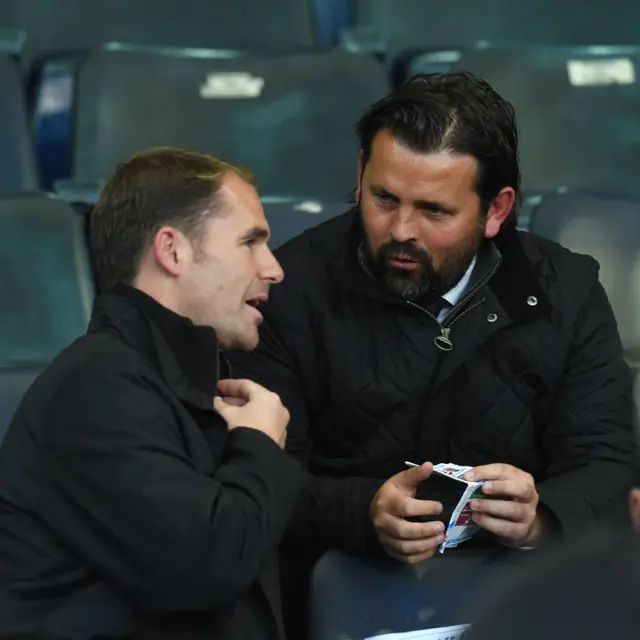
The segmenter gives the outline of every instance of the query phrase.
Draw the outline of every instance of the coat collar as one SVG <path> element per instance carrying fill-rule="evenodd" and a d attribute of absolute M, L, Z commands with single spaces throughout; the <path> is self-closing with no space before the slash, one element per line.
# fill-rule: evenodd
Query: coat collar
<path fill-rule="evenodd" d="M 543 289 L 536 271 L 536 266 L 526 254 L 522 242 L 521 235 L 515 227 L 509 227 L 498 234 L 494 241 L 503 258 L 501 267 L 489 284 L 507 315 L 514 324 L 521 324 L 542 315 L 548 315 L 551 306 L 547 296 Z"/>
<path fill-rule="evenodd" d="M 119 285 L 111 291 L 100 296 L 95 301 L 89 332 L 106 331 L 117 332 L 128 345 L 143 354 L 159 372 L 179 398 L 197 407 L 208 410 L 213 409 L 213 398 L 219 377 L 228 377 L 228 367 L 219 353 L 215 331 L 210 327 L 196 326 L 190 320 L 171 311 L 146 294 L 135 288 Z"/>
<path fill-rule="evenodd" d="M 519 232 L 514 225 L 510 224 L 503 228 L 496 238 L 488 242 L 483 253 L 502 256 L 500 266 L 487 285 L 495 295 L 511 323 L 516 324 L 526 323 L 549 312 L 550 304 L 537 276 L 535 266 L 525 252 Z M 358 249 L 362 241 L 363 235 L 362 223 L 355 207 L 350 213 L 353 217 L 343 244 L 341 260 L 344 270 L 339 280 L 352 291 L 356 290 L 359 294 L 396 304 L 403 302 L 385 290 L 365 272 L 361 265 Z M 478 268 L 472 277 L 471 288 L 476 275 L 482 270 Z"/>

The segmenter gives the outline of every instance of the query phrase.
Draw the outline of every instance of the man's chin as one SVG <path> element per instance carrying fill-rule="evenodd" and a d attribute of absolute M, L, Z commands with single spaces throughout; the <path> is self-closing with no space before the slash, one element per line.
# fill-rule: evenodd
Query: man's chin
<path fill-rule="evenodd" d="M 224 350 L 229 350 L 252 351 L 257 348 L 259 341 L 259 333 L 257 327 L 250 327 L 247 331 L 241 333 L 239 332 L 226 336 L 222 335 L 218 335 L 218 343 L 220 348 Z"/>
<path fill-rule="evenodd" d="M 387 289 L 394 294 L 406 300 L 412 301 L 419 298 L 424 295 L 423 291 L 425 287 L 421 280 L 421 274 L 417 273 L 401 273 L 399 274 L 388 271 L 383 281 Z"/>
<path fill-rule="evenodd" d="M 257 348 L 260 338 L 258 328 L 258 324 L 247 328 L 247 331 L 238 335 L 238 345 L 235 349 L 247 351 L 252 351 Z"/>

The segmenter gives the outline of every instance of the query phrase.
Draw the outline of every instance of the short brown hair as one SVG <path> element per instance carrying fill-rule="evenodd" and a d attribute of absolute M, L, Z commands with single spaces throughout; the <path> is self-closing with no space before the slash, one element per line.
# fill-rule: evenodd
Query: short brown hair
<path fill-rule="evenodd" d="M 232 171 L 255 187 L 255 176 L 247 169 L 209 155 L 175 148 L 161 147 L 140 152 L 119 165 L 102 191 L 99 201 L 92 211 L 89 224 L 91 249 L 99 289 L 104 292 L 120 283 L 132 285 L 137 276 L 141 261 L 156 232 L 164 225 L 174 226 L 186 235 L 193 238 L 204 220 L 216 211 L 216 195 L 226 174 Z"/>

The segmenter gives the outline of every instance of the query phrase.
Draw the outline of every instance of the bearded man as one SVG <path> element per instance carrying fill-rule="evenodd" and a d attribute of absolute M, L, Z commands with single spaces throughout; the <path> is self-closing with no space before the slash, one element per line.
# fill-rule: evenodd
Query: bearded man
<path fill-rule="evenodd" d="M 432 463 L 469 465 L 474 480 L 483 480 L 486 498 L 473 501 L 473 519 L 482 529 L 475 542 L 496 549 L 535 548 L 550 538 L 573 536 L 598 521 L 625 514 L 635 448 L 630 378 L 612 310 L 599 280 L 597 261 L 516 229 L 516 208 L 520 195 L 517 128 L 513 107 L 481 79 L 463 73 L 419 75 L 371 107 L 357 124 L 360 146 L 356 208 L 292 240 L 275 253 L 288 277 L 266 304 L 257 351 L 232 355 L 236 368 L 278 394 L 291 414 L 287 448 L 313 475 L 312 485 L 289 532 L 289 541 L 306 550 L 335 548 L 372 557 L 383 553 L 403 563 L 431 562 L 445 534 L 448 508 L 438 493 L 430 494 Z M 408 470 L 404 461 L 420 464 Z"/>

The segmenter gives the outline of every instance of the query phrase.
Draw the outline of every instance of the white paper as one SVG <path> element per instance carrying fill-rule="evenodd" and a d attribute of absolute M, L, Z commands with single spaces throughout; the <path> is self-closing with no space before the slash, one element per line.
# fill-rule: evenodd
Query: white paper
<path fill-rule="evenodd" d="M 392 633 L 368 638 L 365 640 L 463 640 L 466 631 L 470 628 L 470 625 L 457 625 L 459 626 L 444 627 L 426 630 L 421 630 L 402 633 Z"/>

